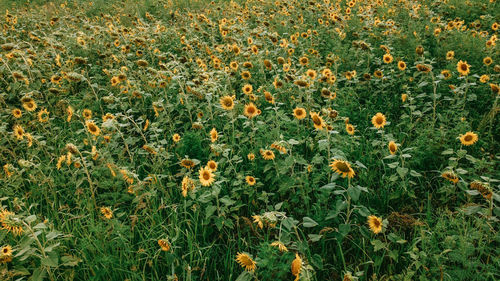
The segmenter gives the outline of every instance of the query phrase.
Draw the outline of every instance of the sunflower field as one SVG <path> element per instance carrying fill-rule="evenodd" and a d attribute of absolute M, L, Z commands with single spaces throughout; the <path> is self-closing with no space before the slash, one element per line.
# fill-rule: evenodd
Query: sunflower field
<path fill-rule="evenodd" d="M 500 280 L 500 85 L 500 4 L 493 0 L 94 0 L 1 0 L 0 13 L 0 280 L 127 280 L 202 280 L 271 281 Z"/>

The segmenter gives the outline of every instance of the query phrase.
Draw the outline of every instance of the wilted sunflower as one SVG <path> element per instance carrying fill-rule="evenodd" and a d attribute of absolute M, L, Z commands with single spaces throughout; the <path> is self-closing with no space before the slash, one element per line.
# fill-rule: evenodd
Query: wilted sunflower
<path fill-rule="evenodd" d="M 246 271 L 252 271 L 256 269 L 256 263 L 248 254 L 244 253 L 237 253 L 236 260 Z"/>
<path fill-rule="evenodd" d="M 489 85 L 491 89 L 492 92 L 498 94 L 500 94 L 500 86 L 496 84 L 490 83 Z"/>
<path fill-rule="evenodd" d="M 23 231 L 22 223 L 21 219 L 16 216 L 15 213 L 9 211 L 4 209 L 0 211 L 0 223 L 3 229 L 7 230 L 7 232 L 12 232 L 15 236 L 20 235 L 22 234 L 24 230 Z M 5 167 L 4 165 L 4 169 L 5 171 Z"/>
<path fill-rule="evenodd" d="M 216 171 L 218 166 L 216 162 L 212 160 L 210 160 L 209 162 L 208 160 L 206 167 L 212 171 L 213 172 L 215 172 Z"/>
<path fill-rule="evenodd" d="M 92 121 L 86 121 L 86 125 L 87 129 L 92 135 L 97 136 L 100 134 L 100 130 L 98 126 Z"/>
<path fill-rule="evenodd" d="M 470 131 L 466 133 L 465 134 L 460 136 L 460 141 L 463 145 L 468 146 L 469 146 L 473 144 L 478 141 L 478 136 L 474 132 Z"/>
<path fill-rule="evenodd" d="M 397 152 L 398 148 L 396 143 L 394 141 L 390 141 L 388 145 L 389 153 L 390 151 L 391 155 L 393 155 Z"/>
<path fill-rule="evenodd" d="M 294 112 L 294 117 L 300 120 L 300 119 L 304 119 L 307 115 L 306 110 L 304 108 L 298 107 L 294 109 L 293 114 Z"/>
<path fill-rule="evenodd" d="M 368 218 L 367 222 L 371 231 L 375 234 L 377 234 L 381 232 L 382 230 L 382 219 L 376 216 L 372 215 L 371 214 Z"/>
<path fill-rule="evenodd" d="M 273 160 L 275 157 L 274 152 L 270 150 L 261 150 L 263 149 L 260 150 L 261 156 L 262 156 L 264 160 Z"/>
<path fill-rule="evenodd" d="M 277 247 L 278 248 L 280 252 L 288 252 L 288 250 L 286 246 L 280 241 L 275 241 L 271 243 L 270 246 L 275 247 Z"/>
<path fill-rule="evenodd" d="M 493 194 L 491 188 L 487 183 L 483 183 L 478 181 L 475 181 L 471 183 L 470 184 L 471 189 L 476 190 L 481 193 L 481 194 L 485 199 L 490 200 L 491 200 Z"/>
<path fill-rule="evenodd" d="M 295 255 L 295 259 L 292 261 L 291 266 L 291 271 L 292 273 L 295 277 L 295 281 L 298 281 L 300 278 L 300 274 L 302 270 L 302 260 L 298 254 L 297 252 Z"/>
<path fill-rule="evenodd" d="M 342 160 L 336 159 L 332 161 L 332 163 L 328 166 L 330 166 L 332 170 L 344 178 L 347 176 L 348 178 L 352 178 L 356 175 L 354 171 L 350 165 L 349 162 Z"/>
<path fill-rule="evenodd" d="M 159 245 L 162 251 L 169 251 L 170 249 L 171 248 L 169 243 L 167 239 L 159 239 L 158 241 L 158 245 Z"/>
<path fill-rule="evenodd" d="M 374 127 L 375 127 L 378 129 L 379 129 L 383 128 L 386 124 L 386 119 L 385 115 L 380 112 L 373 116 L 371 121 Z"/>
<path fill-rule="evenodd" d="M 228 110 L 232 110 L 234 107 L 234 96 L 225 96 L 220 99 L 220 103 L 223 108 L 223 109 Z"/>
<path fill-rule="evenodd" d="M 470 70 L 470 65 L 466 63 L 468 62 L 460 60 L 457 64 L 457 71 L 461 74 L 459 75 L 465 76 L 469 74 Z"/>
<path fill-rule="evenodd" d="M 247 158 L 248 160 L 253 161 L 255 158 L 255 154 L 253 153 L 248 153 Z"/>
<path fill-rule="evenodd" d="M 181 185 L 182 193 L 183 197 L 186 197 L 189 190 L 194 190 L 195 186 L 195 185 L 194 181 L 187 176 L 185 176 L 182 181 Z"/>
<path fill-rule="evenodd" d="M 111 209 L 112 208 L 106 207 L 101 207 L 100 210 L 102 215 L 107 219 L 111 219 L 113 217 L 113 213 Z"/>
<path fill-rule="evenodd" d="M 450 181 L 455 184 L 458 183 L 459 179 L 455 174 L 454 172 L 450 171 L 446 171 L 441 174 L 442 177 Z"/>
<path fill-rule="evenodd" d="M 248 117 L 248 118 L 252 118 L 258 115 L 259 115 L 259 111 L 256 106 L 252 103 L 245 105 L 244 110 L 244 115 Z"/>
<path fill-rule="evenodd" d="M 251 176 L 246 176 L 246 178 L 245 179 L 248 185 L 253 186 L 256 182 L 255 178 Z"/>
<path fill-rule="evenodd" d="M 201 185 L 206 186 L 210 186 L 215 181 L 215 177 L 211 170 L 207 167 L 203 167 L 205 168 L 200 168 L 199 173 L 199 178 Z"/>

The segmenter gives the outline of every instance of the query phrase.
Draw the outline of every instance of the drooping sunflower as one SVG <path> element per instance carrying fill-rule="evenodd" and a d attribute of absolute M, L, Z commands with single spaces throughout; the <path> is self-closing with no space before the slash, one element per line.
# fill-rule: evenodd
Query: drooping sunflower
<path fill-rule="evenodd" d="M 382 219 L 376 216 L 372 215 L 371 214 L 368 218 L 367 222 L 370 229 L 374 234 L 377 234 L 381 232 L 382 230 Z"/>
<path fill-rule="evenodd" d="M 473 144 L 478 141 L 478 135 L 471 131 L 470 131 L 466 133 L 465 134 L 460 136 L 460 141 L 463 145 L 468 146 L 472 145 Z"/>
<path fill-rule="evenodd" d="M 106 207 L 101 207 L 100 210 L 102 215 L 107 219 L 111 219 L 113 217 L 113 213 L 111 209 L 112 208 Z"/>
<path fill-rule="evenodd" d="M 273 160 L 275 157 L 274 152 L 270 150 L 261 150 L 263 149 L 260 150 L 261 156 L 262 156 L 264 160 Z"/>
<path fill-rule="evenodd" d="M 379 112 L 377 114 L 373 116 L 371 121 L 375 128 L 379 129 L 383 128 L 386 124 L 386 119 L 385 115 Z"/>
<path fill-rule="evenodd" d="M 220 99 L 220 103 L 223 109 L 228 110 L 232 110 L 234 107 L 234 96 L 225 96 Z"/>
<path fill-rule="evenodd" d="M 300 120 L 305 118 L 307 115 L 307 113 L 305 109 L 300 107 L 298 107 L 294 109 L 293 113 L 295 118 Z"/>
<path fill-rule="evenodd" d="M 212 172 L 208 167 L 203 167 L 205 168 L 200 168 L 199 173 L 199 178 L 201 185 L 206 186 L 210 186 L 215 180 L 215 176 Z"/>
<path fill-rule="evenodd" d="M 246 271 L 252 271 L 256 269 L 256 263 L 248 254 L 244 253 L 237 253 L 236 260 Z"/>
<path fill-rule="evenodd" d="M 500 94 L 500 86 L 496 84 L 490 83 L 489 85 L 492 92 L 498 94 Z"/>
<path fill-rule="evenodd" d="M 100 134 L 100 130 L 98 126 L 92 121 L 86 121 L 86 125 L 87 129 L 92 135 L 97 136 Z"/>
<path fill-rule="evenodd" d="M 479 192 L 480 192 L 483 197 L 488 200 L 491 200 L 493 194 L 491 188 L 487 183 L 483 183 L 478 181 L 473 181 L 475 182 L 470 183 L 470 188 Z"/>
<path fill-rule="evenodd" d="M 401 95 L 401 99 L 403 103 L 406 102 L 406 101 L 408 97 L 409 96 L 405 93 L 404 93 L 402 94 Z"/>
<path fill-rule="evenodd" d="M 350 166 L 349 162 L 342 160 L 336 159 L 332 161 L 332 163 L 328 166 L 330 166 L 332 170 L 344 178 L 347 176 L 349 178 L 353 178 L 355 175 L 355 173 L 351 166 Z"/>
<path fill-rule="evenodd" d="M 66 109 L 66 111 L 68 115 L 68 116 L 66 121 L 69 122 L 70 122 L 74 113 L 74 111 L 73 107 L 69 106 Z"/>
<path fill-rule="evenodd" d="M 394 141 L 390 141 L 388 145 L 389 153 L 390 151 L 391 155 L 393 155 L 397 152 L 398 148 L 396 143 Z"/>
<path fill-rule="evenodd" d="M 257 107 L 251 102 L 250 104 L 245 105 L 244 110 L 244 115 L 251 119 L 252 118 L 258 115 L 259 115 L 259 111 Z"/>
<path fill-rule="evenodd" d="M 185 168 L 190 169 L 194 167 L 195 166 L 195 162 L 193 160 L 189 159 L 183 159 L 182 161 L 181 159 L 180 165 Z"/>
<path fill-rule="evenodd" d="M 459 179 L 454 172 L 450 171 L 446 171 L 441 174 L 442 177 L 446 179 L 455 184 L 459 182 Z"/>
<path fill-rule="evenodd" d="M 248 160 L 253 161 L 255 158 L 255 154 L 253 153 L 248 153 L 247 158 Z"/>
<path fill-rule="evenodd" d="M 254 177 L 250 176 L 246 176 L 245 181 L 246 179 L 247 184 L 251 186 L 255 185 L 256 181 Z"/>
<path fill-rule="evenodd" d="M 291 271 L 292 273 L 295 277 L 295 281 L 298 281 L 300 278 L 300 274 L 302 270 L 302 260 L 298 254 L 297 252 L 295 255 L 295 259 L 292 261 L 291 266 Z"/>
<path fill-rule="evenodd" d="M 171 247 L 167 239 L 159 239 L 158 241 L 158 245 L 159 245 L 162 251 L 169 251 Z"/>
<path fill-rule="evenodd" d="M 320 117 L 318 113 L 314 112 L 311 112 L 309 113 L 313 122 L 314 127 L 318 130 L 322 130 L 325 126 L 325 124 L 322 118 L 323 117 Z"/>
<path fill-rule="evenodd" d="M 21 219 L 16 216 L 15 213 L 9 211 L 5 209 L 0 211 L 0 223 L 3 229 L 7 230 L 7 232 L 11 232 L 16 236 L 21 235 L 24 231 L 22 224 Z M 4 165 L 4 169 L 5 171 L 5 167 Z"/>
<path fill-rule="evenodd" d="M 195 186 L 195 184 L 193 180 L 187 176 L 185 176 L 182 181 L 181 185 L 182 193 L 183 197 L 186 197 L 189 190 L 194 190 Z"/>
<path fill-rule="evenodd" d="M 470 72 L 470 65 L 466 63 L 468 62 L 460 60 L 457 64 L 457 71 L 461 74 L 459 75 L 465 76 L 469 74 Z"/>
<path fill-rule="evenodd" d="M 212 171 L 213 172 L 215 172 L 216 171 L 218 166 L 217 162 L 213 161 L 215 160 L 210 160 L 209 162 L 208 160 L 206 167 Z"/>

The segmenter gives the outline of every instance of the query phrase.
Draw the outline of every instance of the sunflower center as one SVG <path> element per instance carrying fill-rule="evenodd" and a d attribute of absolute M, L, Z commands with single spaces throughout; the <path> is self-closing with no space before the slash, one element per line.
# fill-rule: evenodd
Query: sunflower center
<path fill-rule="evenodd" d="M 466 141 L 471 141 L 472 140 L 472 136 L 470 135 L 466 135 L 464 139 Z"/>
<path fill-rule="evenodd" d="M 204 172 L 203 175 L 203 179 L 205 180 L 209 180 L 210 178 L 210 174 L 208 172 Z"/>
<path fill-rule="evenodd" d="M 462 64 L 461 67 L 462 70 L 465 71 L 469 68 L 468 67 L 466 64 Z"/>
<path fill-rule="evenodd" d="M 224 102 L 225 106 L 229 107 L 232 106 L 233 103 L 232 100 L 228 99 L 225 99 Z"/>
<path fill-rule="evenodd" d="M 340 162 L 339 161 L 336 165 L 337 169 L 342 172 L 346 173 L 350 171 L 349 167 L 346 163 Z"/>
<path fill-rule="evenodd" d="M 377 117 L 376 120 L 377 125 L 378 124 L 382 124 L 383 122 L 383 118 L 381 117 Z"/>

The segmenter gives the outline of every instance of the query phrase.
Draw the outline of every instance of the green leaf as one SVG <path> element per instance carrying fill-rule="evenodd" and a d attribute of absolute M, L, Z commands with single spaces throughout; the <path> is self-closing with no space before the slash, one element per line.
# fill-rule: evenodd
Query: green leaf
<path fill-rule="evenodd" d="M 303 226 L 307 228 L 314 227 L 318 225 L 319 224 L 312 219 L 308 217 L 304 217 L 303 220 Z"/>
<path fill-rule="evenodd" d="M 361 192 L 361 190 L 354 186 L 352 186 L 348 188 L 347 192 L 348 194 L 352 199 L 355 203 L 358 200 Z"/>
<path fill-rule="evenodd" d="M 43 265 L 51 267 L 57 267 L 58 265 L 58 254 L 55 252 L 52 252 L 48 253 L 47 257 L 42 258 L 41 261 L 42 265 Z"/>
<path fill-rule="evenodd" d="M 377 239 L 372 241 L 371 242 L 371 243 L 374 247 L 374 251 L 376 252 L 386 247 L 386 244 L 383 242 Z"/>
<path fill-rule="evenodd" d="M 404 178 L 408 172 L 408 168 L 399 167 L 398 166 L 396 170 L 397 172 L 400 176 L 402 178 Z"/>
<path fill-rule="evenodd" d="M 251 281 L 253 278 L 253 276 L 247 271 L 243 271 L 237 278 L 235 281 Z"/>
<path fill-rule="evenodd" d="M 64 266 L 68 266 L 72 267 L 77 265 L 78 263 L 82 261 L 80 258 L 70 255 L 66 255 L 61 257 L 61 265 Z"/>

